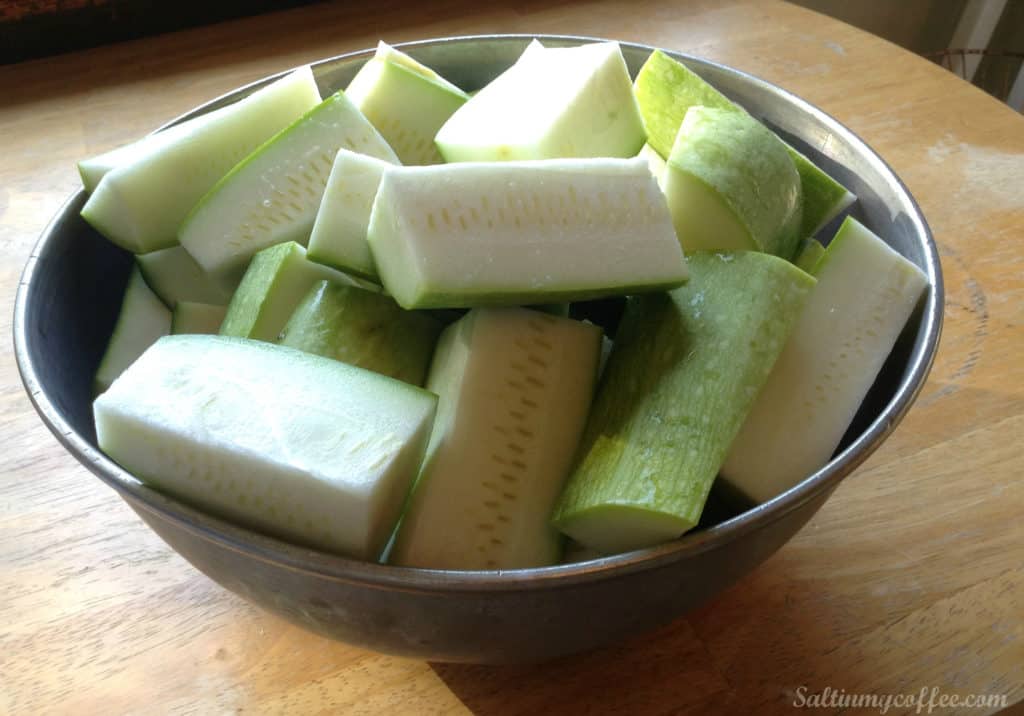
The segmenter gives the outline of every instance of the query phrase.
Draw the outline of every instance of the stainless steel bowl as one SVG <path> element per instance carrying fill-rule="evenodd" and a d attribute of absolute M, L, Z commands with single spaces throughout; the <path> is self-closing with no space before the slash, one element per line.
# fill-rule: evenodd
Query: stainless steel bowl
<path fill-rule="evenodd" d="M 831 463 L 771 502 L 745 511 L 716 494 L 699 529 L 672 543 L 617 556 L 550 568 L 492 572 L 416 570 L 365 563 L 302 548 L 237 527 L 147 488 L 97 450 L 91 407 L 91 380 L 113 325 L 132 258 L 100 237 L 78 216 L 86 194 L 72 196 L 43 233 L 25 269 L 17 297 L 14 335 L 18 364 L 27 391 L 44 422 L 73 455 L 115 491 L 173 548 L 221 585 L 306 628 L 352 644 L 384 652 L 445 661 L 504 662 L 538 660 L 585 649 L 660 625 L 694 607 L 753 569 L 786 542 L 812 517 L 842 480 L 882 443 L 909 408 L 929 373 L 941 329 L 943 294 L 939 260 L 928 226 L 907 189 L 884 162 L 853 133 L 817 109 L 777 87 L 736 70 L 669 51 L 740 103 L 859 195 L 853 214 L 926 272 L 931 287 Z M 513 62 L 532 36 L 453 37 L 407 44 L 400 47 L 468 90 L 480 87 Z M 372 50 L 326 59 L 312 66 L 324 94 L 344 87 Z M 209 102 L 176 122 L 236 100 L 273 79 L 267 78 Z M 634 74 L 653 48 L 623 43 L 625 58 Z M 594 38 L 541 36 L 546 45 L 574 45 Z"/>

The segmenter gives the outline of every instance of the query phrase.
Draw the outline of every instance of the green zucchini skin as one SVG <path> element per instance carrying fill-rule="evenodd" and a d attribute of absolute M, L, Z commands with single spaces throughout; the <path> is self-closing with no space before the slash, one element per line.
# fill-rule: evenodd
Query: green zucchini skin
<path fill-rule="evenodd" d="M 800 177 L 782 141 L 766 127 L 746 113 L 698 106 L 688 110 L 669 157 L 663 189 L 668 200 L 678 238 L 687 252 L 698 250 L 761 250 L 790 260 L 801 237 L 799 230 L 803 207 Z"/>
<path fill-rule="evenodd" d="M 555 509 L 553 524 L 583 545 L 609 553 L 650 546 L 676 537 L 698 524 L 710 487 L 741 424 L 780 352 L 815 279 L 783 259 L 758 252 L 715 253 L 697 252 L 690 257 L 690 282 L 672 292 L 630 297 L 577 456 L 577 466 Z"/>
<path fill-rule="evenodd" d="M 282 330 L 300 303 L 318 281 L 327 280 L 342 284 L 352 284 L 353 280 L 345 274 L 307 259 L 305 249 L 294 241 L 273 246 L 258 252 L 250 263 L 230 302 L 219 335 L 247 338 L 276 343 Z"/>
<path fill-rule="evenodd" d="M 355 365 L 421 387 L 425 380 L 436 343 L 444 324 L 426 312 L 402 310 L 390 297 L 354 286 L 344 285 L 325 280 L 316 283 L 300 304 L 282 331 L 279 344 Z"/>
<path fill-rule="evenodd" d="M 638 103 L 648 135 L 648 144 L 664 158 L 668 158 L 687 111 L 694 106 L 745 111 L 684 65 L 656 49 L 638 72 L 634 85 Z M 799 176 L 803 200 L 803 210 L 798 239 L 813 236 L 855 200 L 856 196 L 798 151 L 787 144 L 786 148 Z"/>

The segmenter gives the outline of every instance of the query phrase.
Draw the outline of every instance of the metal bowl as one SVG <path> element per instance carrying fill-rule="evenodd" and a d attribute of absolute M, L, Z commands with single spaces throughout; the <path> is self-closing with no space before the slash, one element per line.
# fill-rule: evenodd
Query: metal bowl
<path fill-rule="evenodd" d="M 748 510 L 715 493 L 699 529 L 671 543 L 621 555 L 556 567 L 498 572 L 424 570 L 377 565 L 301 548 L 224 522 L 144 486 L 98 450 L 91 410 L 91 380 L 112 329 L 132 257 L 100 237 L 78 215 L 86 197 L 83 191 L 69 199 L 43 233 L 25 269 L 17 297 L 14 334 L 18 364 L 27 391 L 44 422 L 75 457 L 113 489 L 173 548 L 222 586 L 306 628 L 355 645 L 389 653 L 444 661 L 505 662 L 540 660 L 588 648 L 658 626 L 696 606 L 746 574 L 782 546 L 812 517 L 842 480 L 879 446 L 906 412 L 925 381 L 936 350 L 941 327 L 943 291 L 937 250 L 917 204 L 892 170 L 853 133 L 817 109 L 777 87 L 736 70 L 669 51 L 758 117 L 859 195 L 853 214 L 926 272 L 931 286 L 831 463 L 792 489 L 767 503 Z M 400 47 L 469 91 L 483 85 L 514 61 L 532 36 L 457 37 L 412 43 Z M 323 94 L 344 88 L 372 50 L 326 59 L 312 65 Z M 274 79 L 269 77 L 212 101 L 176 121 L 225 105 Z M 621 50 L 635 74 L 653 48 L 624 43 Z M 594 38 L 542 36 L 545 45 L 576 45 Z"/>

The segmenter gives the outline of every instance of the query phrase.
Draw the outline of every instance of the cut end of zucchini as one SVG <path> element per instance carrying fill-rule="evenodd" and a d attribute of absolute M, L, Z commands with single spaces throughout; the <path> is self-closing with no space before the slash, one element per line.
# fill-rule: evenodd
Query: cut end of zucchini
<path fill-rule="evenodd" d="M 667 170 L 663 186 L 672 212 L 674 229 L 680 242 L 687 253 L 702 250 L 734 251 L 739 250 L 760 250 L 749 231 L 722 195 L 712 186 L 699 177 L 689 172 L 674 168 Z"/>
<path fill-rule="evenodd" d="M 411 57 L 381 42 L 374 57 L 363 66 L 346 89 L 345 93 L 389 143 L 403 164 L 411 165 L 434 164 L 443 161 L 434 143 L 434 136 L 451 115 L 470 98 L 466 93 Z"/>
<path fill-rule="evenodd" d="M 630 505 L 612 505 L 598 506 L 558 522 L 559 529 L 580 544 L 604 554 L 615 554 L 656 545 L 675 539 L 696 526 L 691 520 Z"/>
<path fill-rule="evenodd" d="M 78 162 L 78 169 L 86 192 L 92 193 L 106 174 L 118 167 L 143 160 L 148 157 L 152 156 L 170 146 L 209 123 L 219 121 L 220 115 L 230 111 L 229 107 L 223 107 L 148 135 L 137 141 L 111 150 L 99 155 Z"/>
<path fill-rule="evenodd" d="M 583 157 L 634 157 L 643 144 L 645 135 L 625 62 L 617 43 L 595 43 L 571 48 L 531 48 L 510 68 L 476 94 L 447 121 L 436 135 L 437 146 L 447 161 L 491 161 Z"/>
<path fill-rule="evenodd" d="M 309 259 L 372 281 L 378 281 L 376 266 L 366 239 L 372 208 L 383 173 L 391 164 L 375 158 L 341 149 L 336 156 L 310 237 L 307 254 Z"/>
<path fill-rule="evenodd" d="M 167 306 L 173 309 L 178 302 L 201 303 L 226 306 L 239 282 L 208 275 L 195 261 L 181 245 L 139 255 L 135 258 L 148 284 Z"/>
<path fill-rule="evenodd" d="M 142 355 L 144 351 L 161 337 L 169 333 L 171 325 L 171 313 L 146 283 L 138 267 L 134 266 L 129 277 L 119 315 L 109 342 L 94 379 L 94 394 L 104 393 L 116 378 Z"/>
<path fill-rule="evenodd" d="M 649 144 L 645 144 L 637 156 L 647 160 L 650 171 L 657 181 L 659 186 L 664 190 L 667 173 L 667 165 L 665 159 L 655 150 Z"/>
<path fill-rule="evenodd" d="M 147 241 L 144 231 L 135 220 L 134 213 L 127 211 L 118 211 L 116 207 L 125 205 L 128 201 L 115 178 L 109 172 L 89 196 L 80 213 L 83 219 L 98 232 L 122 248 L 133 253 L 142 253 L 167 248 L 174 245 L 175 239 L 166 236 L 158 242 Z"/>

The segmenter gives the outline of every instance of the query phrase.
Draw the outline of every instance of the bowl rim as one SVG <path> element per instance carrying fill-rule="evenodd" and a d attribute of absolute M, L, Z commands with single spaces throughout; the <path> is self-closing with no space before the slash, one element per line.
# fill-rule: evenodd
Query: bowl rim
<path fill-rule="evenodd" d="M 903 377 L 891 399 L 863 432 L 821 469 L 772 499 L 713 526 L 655 547 L 563 565 L 513 570 L 446 570 L 403 567 L 367 562 L 304 547 L 240 527 L 149 488 L 96 449 L 66 421 L 45 390 L 29 354 L 27 324 L 29 291 L 49 242 L 54 242 L 60 220 L 84 201 L 86 194 L 82 189 L 67 199 L 41 233 L 23 270 L 15 299 L 14 344 L 16 361 L 27 395 L 46 426 L 70 453 L 137 510 L 142 509 L 204 539 L 255 559 L 322 578 L 384 589 L 424 592 L 484 592 L 566 588 L 582 583 L 621 577 L 630 573 L 669 566 L 774 523 L 810 501 L 825 496 L 872 454 L 902 419 L 922 389 L 935 358 L 943 322 L 944 288 L 937 246 L 916 200 L 896 173 L 866 142 L 830 115 L 784 89 L 748 73 L 689 54 L 663 49 L 666 54 L 693 67 L 707 67 L 732 75 L 778 96 L 815 118 L 858 152 L 897 188 L 916 235 L 923 238 L 923 266 L 929 285 L 921 316 L 920 330 Z M 527 42 L 534 40 L 568 43 L 607 42 L 605 38 L 570 35 L 532 34 L 489 34 L 449 36 L 394 44 L 403 51 L 456 43 L 491 41 Z M 288 73 L 284 70 L 231 90 L 163 124 L 156 131 L 211 110 Z M 309 62 L 315 73 L 318 66 L 371 58 L 376 48 L 368 48 Z M 658 48 L 646 44 L 620 41 L 621 46 L 650 53 Z"/>

